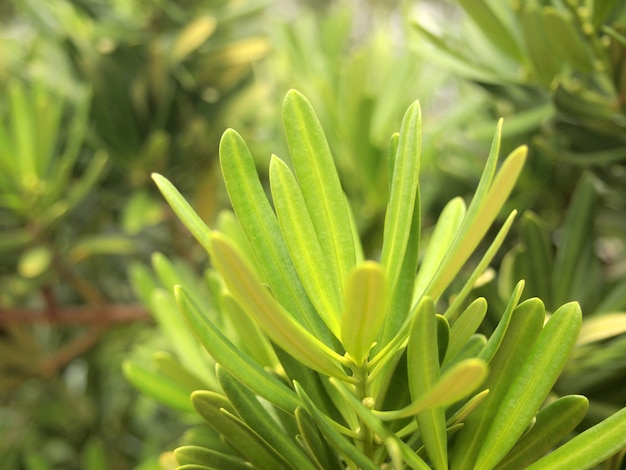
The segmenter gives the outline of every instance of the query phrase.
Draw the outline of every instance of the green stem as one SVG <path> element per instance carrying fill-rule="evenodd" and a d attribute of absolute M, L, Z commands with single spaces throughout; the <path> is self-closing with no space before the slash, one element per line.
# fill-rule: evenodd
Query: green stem
<path fill-rule="evenodd" d="M 357 382 L 355 391 L 357 398 L 363 402 L 364 399 L 369 398 L 370 386 L 368 371 L 369 369 L 367 362 L 354 368 L 354 375 Z M 368 458 L 373 458 L 375 446 L 374 445 L 374 435 L 372 431 L 363 420 L 359 418 L 360 431 L 359 432 L 361 438 L 360 445 L 362 451 Z"/>

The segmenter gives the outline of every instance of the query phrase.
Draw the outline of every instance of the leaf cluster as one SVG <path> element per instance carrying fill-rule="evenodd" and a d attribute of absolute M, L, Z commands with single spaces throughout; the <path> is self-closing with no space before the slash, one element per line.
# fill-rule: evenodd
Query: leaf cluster
<path fill-rule="evenodd" d="M 282 112 L 293 167 L 274 155 L 269 165 L 272 203 L 267 199 L 246 144 L 233 129 L 224 134 L 220 147 L 220 164 L 236 217 L 216 229 L 209 229 L 170 182 L 158 174 L 153 179 L 178 216 L 208 253 L 222 285 L 215 305 L 229 306 L 215 316 L 200 305 L 184 281 L 171 290 L 185 321 L 216 363 L 210 389 L 192 392 L 190 402 L 206 423 L 173 453 L 180 468 L 382 468 L 588 468 L 608 458 L 626 444 L 622 433 L 626 420 L 623 410 L 559 447 L 585 415 L 588 400 L 578 395 L 554 396 L 550 393 L 576 342 L 582 321 L 579 305 L 570 302 L 558 308 L 546 323 L 545 305 L 535 298 L 519 303 L 524 283 L 517 284 L 491 337 L 478 333 L 488 306 L 483 298 L 467 303 L 472 286 L 487 267 L 513 221 L 513 211 L 472 272 L 453 297 L 448 289 L 471 254 L 476 250 L 511 191 L 524 162 L 526 150 L 519 147 L 497 168 L 500 137 L 500 124 L 483 174 L 469 207 L 460 199 L 453 199 L 442 212 L 422 259 L 419 255 L 420 234 L 419 159 L 421 136 L 421 114 L 418 102 L 411 105 L 389 147 L 389 196 L 379 260 L 365 260 L 322 128 L 306 97 L 293 90 L 286 95 Z M 158 393 L 161 385 L 153 383 L 147 387 Z M 138 378 L 127 368 L 131 381 Z"/>

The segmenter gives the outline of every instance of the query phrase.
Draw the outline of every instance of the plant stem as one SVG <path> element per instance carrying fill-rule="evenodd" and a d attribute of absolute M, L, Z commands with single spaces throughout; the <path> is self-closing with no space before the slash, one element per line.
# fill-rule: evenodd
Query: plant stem
<path fill-rule="evenodd" d="M 370 387 L 368 371 L 370 370 L 366 361 L 363 365 L 355 367 L 354 371 L 356 380 L 357 380 L 355 393 L 358 399 L 362 402 L 369 397 Z M 361 449 L 367 457 L 372 458 L 374 451 L 374 435 L 371 430 L 363 420 L 359 417 L 360 428 L 359 433 L 361 437 Z"/>

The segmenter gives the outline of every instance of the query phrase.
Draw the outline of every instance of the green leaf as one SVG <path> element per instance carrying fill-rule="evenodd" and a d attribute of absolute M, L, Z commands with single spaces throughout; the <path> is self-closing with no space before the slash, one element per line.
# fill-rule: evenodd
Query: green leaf
<path fill-rule="evenodd" d="M 486 272 L 490 263 L 497 253 L 504 241 L 507 234 L 510 229 L 517 214 L 517 211 L 512 211 L 507 218 L 494 239 L 489 246 L 487 250 L 461 288 L 455 295 L 453 301 L 449 306 L 444 315 L 448 319 L 453 318 L 461 305 L 465 304 L 468 297 L 472 290 L 476 287 L 476 283 L 480 276 Z"/>
<path fill-rule="evenodd" d="M 508 303 L 496 328 L 489 339 L 485 348 L 481 351 L 480 358 L 489 363 L 499 349 L 503 340 L 506 335 L 513 317 L 517 313 L 516 311 L 524 286 L 524 281 L 519 281 L 512 293 Z M 535 298 L 532 303 L 524 307 L 536 310 L 541 310 L 542 316 L 545 311 L 542 303 Z"/>
<path fill-rule="evenodd" d="M 244 384 L 256 393 L 285 411 L 292 412 L 299 405 L 299 401 L 291 389 L 266 371 L 250 357 L 244 354 L 203 314 L 185 291 L 178 286 L 175 290 L 176 301 L 179 307 L 197 338 L 216 361 Z"/>
<path fill-rule="evenodd" d="M 576 342 L 576 346 L 579 347 L 592 343 L 608 339 L 626 333 L 626 313 L 608 313 L 606 314 L 597 314 L 591 317 L 586 318 L 582 325 L 581 331 Z"/>
<path fill-rule="evenodd" d="M 217 269 L 222 275 L 229 290 L 246 311 L 259 325 L 274 342 L 305 365 L 324 374 L 340 377 L 344 380 L 348 379 L 340 364 L 346 362 L 344 358 L 321 342 L 301 325 L 279 304 L 256 276 L 251 267 L 239 254 L 236 248 L 222 235 L 217 232 L 213 234 L 211 242 L 212 260 Z"/>
<path fill-rule="evenodd" d="M 383 439 L 386 443 L 393 442 L 399 453 L 411 468 L 422 470 L 428 470 L 430 467 L 410 448 L 383 424 L 378 416 L 377 416 L 369 409 L 349 390 L 345 384 L 333 378 L 329 378 L 330 382 L 339 392 L 348 405 L 354 409 L 361 419 L 365 426 L 371 429 L 379 438 Z"/>
<path fill-rule="evenodd" d="M 333 343 L 327 328 L 311 303 L 293 265 L 277 219 L 267 199 L 265 191 L 258 178 L 254 161 L 243 139 L 233 130 L 227 130 L 223 135 L 220 144 L 220 162 L 224 180 L 231 202 L 264 279 L 269 285 L 275 297 L 287 311 L 319 339 L 328 345 Z"/>
<path fill-rule="evenodd" d="M 550 391 L 569 356 L 581 327 L 582 315 L 578 304 L 570 303 L 559 308 L 551 317 L 528 352 L 524 362 L 501 403 L 492 421 L 483 446 L 477 458 L 476 470 L 492 468 L 505 456 L 522 434 Z"/>
<path fill-rule="evenodd" d="M 379 470 L 379 466 L 363 453 L 338 431 L 332 420 L 319 410 L 300 385 L 296 381 L 294 384 L 296 392 L 303 403 L 305 408 L 325 436 L 330 445 L 363 470 Z"/>
<path fill-rule="evenodd" d="M 456 356 L 462 349 L 467 342 L 476 331 L 481 324 L 487 311 L 487 301 L 483 298 L 478 298 L 469 305 L 459 316 L 457 320 L 453 323 L 450 331 L 449 344 L 444 361 L 444 365 Z"/>
<path fill-rule="evenodd" d="M 218 22 L 216 18 L 212 16 L 205 15 L 194 19 L 182 28 L 176 37 L 169 52 L 170 58 L 173 64 L 177 64 L 183 61 L 209 38 L 215 30 Z"/>
<path fill-rule="evenodd" d="M 335 336 L 339 336 L 339 319 L 341 300 L 341 279 L 337 270 L 332 264 L 332 260 L 323 249 L 315 231 L 315 227 L 307 208 L 300 188 L 295 178 L 285 163 L 273 155 L 270 164 L 270 182 L 274 204 L 279 223 L 292 260 L 302 283 L 318 313 Z"/>
<path fill-rule="evenodd" d="M 375 414 L 384 420 L 392 420 L 416 415 L 418 413 L 431 407 L 442 406 L 447 406 L 456 402 L 462 399 L 474 391 L 486 379 L 488 368 L 484 361 L 479 359 L 471 358 L 459 362 L 445 372 L 431 389 L 417 400 L 405 407 L 399 410 L 387 411 L 376 411 Z"/>
<path fill-rule="evenodd" d="M 331 258 L 331 268 L 338 270 L 338 277 L 341 281 L 340 286 L 343 287 L 346 278 L 356 262 L 356 256 L 351 225 L 346 201 L 329 147 L 321 125 L 311 105 L 303 95 L 294 90 L 290 90 L 283 101 L 283 118 L 290 154 L 305 202 L 323 251 Z"/>
<path fill-rule="evenodd" d="M 173 451 L 180 468 L 184 468 L 189 465 L 199 465 L 210 468 L 217 468 L 237 470 L 250 470 L 250 466 L 246 461 L 241 458 L 219 452 L 213 449 L 197 446 L 188 445 L 179 447 Z"/>
<path fill-rule="evenodd" d="M 523 263 L 526 268 L 524 275 L 528 291 L 540 298 L 547 306 L 552 306 L 552 282 L 550 275 L 553 264 L 553 255 L 548 235 L 545 230 L 541 221 L 538 216 L 531 212 L 525 212 L 522 216 L 520 222 L 520 231 L 523 242 L 526 248 L 523 257 Z"/>
<path fill-rule="evenodd" d="M 460 197 L 456 197 L 448 202 L 440 214 L 431 237 L 423 259 L 416 277 L 414 291 L 414 301 L 418 301 L 424 293 L 428 285 L 437 272 L 444 258 L 456 236 L 461 226 L 466 214 L 466 207 L 464 202 Z"/>
<path fill-rule="evenodd" d="M 489 43 L 497 48 L 516 61 L 522 61 L 524 57 L 519 39 L 516 33 L 515 23 L 504 16 L 505 9 L 501 8 L 497 9 L 497 2 L 494 7 L 490 1 L 484 0 L 457 0 L 468 15 L 476 24 L 484 35 L 489 39 Z"/>
<path fill-rule="evenodd" d="M 550 47 L 550 53 L 558 57 L 560 63 L 569 64 L 578 71 L 583 72 L 592 72 L 594 69 L 594 54 L 590 46 L 587 38 L 578 30 L 577 25 L 573 24 L 578 21 L 571 14 L 567 15 L 553 7 L 546 7 L 542 9 L 542 14 L 544 21 L 544 30 L 548 38 L 548 44 Z"/>
<path fill-rule="evenodd" d="M 65 197 L 57 202 L 48 212 L 42 215 L 40 222 L 43 226 L 47 226 L 53 223 L 60 217 L 67 213 L 77 206 L 94 187 L 98 181 L 104 174 L 108 160 L 107 154 L 103 151 L 98 151 L 93 157 L 85 171 L 76 183 L 65 189 Z"/>
<path fill-rule="evenodd" d="M 460 47 L 460 43 L 456 42 L 451 43 L 447 40 L 429 31 L 420 24 L 413 24 L 415 30 L 430 47 L 424 47 L 420 52 L 424 57 L 442 65 L 459 75 L 469 79 L 487 83 L 500 83 L 504 80 L 508 82 L 517 83 L 523 81 L 523 76 L 516 71 L 512 73 L 508 69 L 492 70 L 484 64 L 470 59 L 465 51 Z"/>
<path fill-rule="evenodd" d="M 8 96 L 11 127 L 15 153 L 14 157 L 20 163 L 20 177 L 23 188 L 27 189 L 38 183 L 40 176 L 37 171 L 37 156 L 35 150 L 35 146 L 38 140 L 35 135 L 37 131 L 34 120 L 37 113 L 34 112 L 32 100 L 33 97 L 28 94 L 20 81 L 10 81 L 8 89 Z"/>
<path fill-rule="evenodd" d="M 265 367 L 273 368 L 277 366 L 279 362 L 272 345 L 268 338 L 254 321 L 243 309 L 235 299 L 225 290 L 221 296 L 221 308 L 222 314 L 228 316 L 233 325 L 236 325 L 237 334 L 239 338 L 238 344 L 241 349 L 251 357 L 255 358 L 256 362 Z"/>
<path fill-rule="evenodd" d="M 125 361 L 122 365 L 125 378 L 138 389 L 147 395 L 172 408 L 186 412 L 193 413 L 193 407 L 189 398 L 189 389 L 169 379 L 161 374 L 155 372 L 137 363 L 129 361 Z"/>
<path fill-rule="evenodd" d="M 323 437 L 310 414 L 304 408 L 298 407 L 295 412 L 296 419 L 300 436 L 301 436 L 304 448 L 308 451 L 310 456 L 316 460 L 320 470 L 344 470 L 343 466 L 339 461 L 337 454 L 333 452 L 328 443 Z"/>
<path fill-rule="evenodd" d="M 437 337 L 437 328 L 435 306 L 432 300 L 425 297 L 420 303 L 412 322 L 407 349 L 409 385 L 412 401 L 417 401 L 430 391 L 436 384 L 440 377 Z M 447 470 L 447 444 L 445 410 L 442 406 L 437 406 L 426 409 L 418 413 L 416 417 L 423 443 L 431 462 L 436 470 Z"/>
<path fill-rule="evenodd" d="M 526 47 L 528 51 L 528 58 L 534 72 L 534 75 L 539 82 L 545 85 L 549 86 L 561 70 L 563 64 L 551 48 L 547 47 L 548 41 L 548 32 L 545 26 L 545 18 L 541 11 L 538 7 L 532 6 L 523 10 L 520 15 L 520 25 Z"/>
<path fill-rule="evenodd" d="M 210 244 L 211 231 L 176 188 L 164 177 L 153 172 L 152 178 L 163 195 L 178 217 L 189 230 L 196 239 L 205 249 L 208 253 Z"/>
<path fill-rule="evenodd" d="M 472 397 L 460 408 L 448 419 L 446 423 L 448 427 L 463 423 L 466 418 L 476 407 L 482 403 L 484 399 L 488 396 L 490 390 L 486 389 L 479 393 L 478 393 Z"/>
<path fill-rule="evenodd" d="M 380 342 L 381 345 L 386 345 L 405 326 L 409 324 L 411 315 L 411 311 L 413 304 L 413 290 L 420 252 L 421 209 L 417 193 L 416 198 L 416 202 L 413 208 L 412 219 L 406 249 L 398 275 L 397 281 L 393 287 L 393 291 L 389 292 L 388 297 L 390 299 L 387 311 L 385 315 L 384 327 Z"/>
<path fill-rule="evenodd" d="M 209 387 L 216 383 L 215 381 L 209 384 L 202 380 L 200 374 L 193 373 L 180 364 L 176 359 L 168 353 L 164 352 L 155 352 L 153 356 L 153 360 L 156 366 L 157 371 L 167 378 L 185 388 L 191 393 L 192 391 Z"/>
<path fill-rule="evenodd" d="M 260 436 L 247 425 L 224 408 L 224 397 L 216 393 L 205 391 L 196 391 L 191 396 L 192 402 L 197 411 L 206 421 L 212 427 L 222 434 L 229 445 L 236 450 L 256 468 L 275 468 L 296 469 L 288 462 Z"/>
<path fill-rule="evenodd" d="M 557 249 L 552 275 L 552 283 L 554 290 L 553 301 L 556 306 L 575 298 L 576 293 L 571 290 L 580 254 L 590 242 L 593 216 L 596 203 L 596 192 L 591 175 L 584 175 L 578 183 L 567 212 L 566 218 L 563 229 L 563 237 Z"/>
<path fill-rule="evenodd" d="M 570 434 L 582 420 L 587 412 L 590 403 L 585 397 L 577 395 L 570 395 L 559 398 L 541 410 L 536 417 L 536 421 L 528 432 L 524 434 L 503 460 L 497 465 L 496 470 L 515 469 L 525 469 L 539 458 L 553 449 L 564 440 L 568 438 Z"/>
<path fill-rule="evenodd" d="M 527 148 L 523 146 L 513 151 L 504 162 L 493 180 L 489 178 L 491 160 L 495 163 L 497 150 L 493 151 L 488 161 L 484 174 L 488 178 L 482 177 L 462 225 L 452 245 L 446 255 L 439 269 L 426 290 L 425 294 L 437 299 L 449 285 L 483 238 L 512 190 L 525 162 L 527 152 Z"/>
<path fill-rule="evenodd" d="M 414 215 L 414 205 L 419 204 L 418 185 L 419 167 L 421 147 L 421 110 L 418 102 L 414 102 L 409 108 L 405 114 L 402 122 L 397 151 L 394 160 L 390 194 L 385 217 L 381 263 L 387 272 L 387 280 L 390 287 L 390 293 L 394 291 L 399 277 L 411 231 L 412 219 L 406 215 Z"/>
<path fill-rule="evenodd" d="M 546 456 L 529 466 L 527 470 L 554 470 L 585 469 L 592 468 L 622 449 L 626 447 L 626 407 L 601 422 L 578 435 Z"/>
<path fill-rule="evenodd" d="M 491 423 L 498 411 L 499 406 L 524 362 L 529 350 L 534 343 L 542 328 L 545 312 L 543 305 L 538 299 L 531 299 L 524 302 L 513 310 L 518 301 L 513 297 L 509 304 L 513 307 L 508 315 L 503 316 L 501 323 L 505 323 L 506 327 L 500 332 L 496 331 L 484 349 L 494 350 L 485 354 L 489 362 L 490 373 L 484 385 L 489 390 L 489 394 L 482 404 L 468 416 L 463 427 L 457 434 L 450 456 L 450 469 L 467 470 L 474 469 L 476 458 L 481 448 L 485 443 L 485 437 Z M 500 340 L 493 341 L 494 335 L 501 336 Z"/>
<path fill-rule="evenodd" d="M 296 443 L 289 438 L 285 431 L 263 406 L 254 393 L 244 386 L 223 368 L 217 365 L 216 372 L 219 382 L 225 395 L 243 422 L 257 433 L 283 457 L 298 469 L 309 470 L 317 470 L 308 457 Z"/>
<path fill-rule="evenodd" d="M 341 341 L 346 351 L 357 365 L 362 365 L 366 359 L 370 349 L 378 337 L 381 326 L 385 318 L 385 312 L 387 301 L 386 296 L 385 273 L 380 265 L 374 262 L 368 261 L 355 267 L 348 277 L 345 291 L 344 308 L 341 320 Z"/>
<path fill-rule="evenodd" d="M 216 387 L 216 380 L 212 368 L 210 359 L 202 349 L 195 339 L 177 305 L 173 296 L 164 290 L 160 289 L 154 289 L 151 294 L 149 304 L 153 316 L 169 341 L 180 361 L 184 363 L 185 367 L 192 371 L 205 381 L 208 386 Z"/>
<path fill-rule="evenodd" d="M 38 245 L 34 247 L 23 251 L 21 251 L 17 266 L 17 271 L 19 275 L 25 278 L 35 278 L 42 275 L 49 269 L 53 256 L 51 249 L 47 246 L 43 245 Z"/>

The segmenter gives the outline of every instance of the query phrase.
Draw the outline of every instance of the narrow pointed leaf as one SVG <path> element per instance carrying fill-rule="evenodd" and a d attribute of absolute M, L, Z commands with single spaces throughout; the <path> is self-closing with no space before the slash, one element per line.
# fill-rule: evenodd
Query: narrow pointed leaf
<path fill-rule="evenodd" d="M 558 309 L 552 316 L 541 332 L 532 348 L 528 351 L 526 360 L 502 401 L 492 422 L 477 460 L 476 469 L 484 469 L 493 468 L 508 452 L 522 434 L 550 391 L 567 360 L 580 330 L 582 319 L 582 315 L 579 306 L 573 302 Z"/>
<path fill-rule="evenodd" d="M 430 467 L 410 448 L 392 432 L 386 428 L 382 421 L 369 409 L 365 407 L 361 401 L 349 390 L 345 384 L 331 377 L 330 381 L 350 407 L 352 407 L 359 416 L 363 423 L 380 438 L 387 442 L 392 441 L 404 460 L 408 463 L 411 468 L 422 470 L 428 470 Z"/>
<path fill-rule="evenodd" d="M 166 178 L 153 172 L 152 178 L 163 195 L 178 217 L 189 230 L 199 243 L 208 251 L 210 243 L 211 231 L 180 193 Z"/>
<path fill-rule="evenodd" d="M 484 399 L 488 396 L 490 390 L 486 389 L 475 395 L 470 399 L 457 411 L 448 419 L 446 423 L 448 428 L 455 425 L 463 423 L 465 419 L 476 407 L 482 403 Z"/>
<path fill-rule="evenodd" d="M 497 352 L 508 330 L 511 321 L 514 314 L 520 314 L 516 311 L 524 286 L 524 281 L 519 281 L 512 293 L 506 308 L 495 330 L 490 337 L 486 346 L 481 352 L 480 358 L 489 363 Z M 541 311 L 541 315 L 545 313 L 543 303 L 535 299 L 524 308 Z M 527 310 L 521 310 L 524 312 Z"/>
<path fill-rule="evenodd" d="M 520 230 L 523 241 L 526 247 L 524 258 L 524 265 L 527 268 L 524 277 L 526 280 L 529 292 L 542 299 L 548 307 L 552 307 L 552 281 L 550 277 L 553 264 L 553 256 L 548 235 L 541 225 L 543 225 L 538 216 L 531 212 L 525 212 L 520 220 Z"/>
<path fill-rule="evenodd" d="M 213 392 L 197 391 L 192 394 L 191 400 L 197 411 L 206 421 L 212 427 L 222 434 L 228 443 L 255 467 L 260 468 L 275 468 L 296 469 L 288 462 L 260 436 L 246 424 L 222 407 L 223 397 Z"/>
<path fill-rule="evenodd" d="M 317 311 L 331 331 L 337 336 L 339 335 L 339 319 L 341 300 L 340 278 L 338 270 L 333 268 L 332 261 L 322 247 L 316 233 L 301 191 L 295 178 L 285 163 L 281 160 L 274 156 L 270 163 L 270 183 L 277 216 L 282 231 L 290 254 L 302 283 Z"/>
<path fill-rule="evenodd" d="M 420 253 L 421 221 L 421 208 L 419 198 L 419 194 L 417 192 L 413 212 L 408 241 L 403 260 L 399 270 L 397 280 L 393 286 L 393 291 L 389 292 L 388 297 L 390 299 L 385 317 L 384 328 L 382 336 L 380 341 L 381 345 L 388 344 L 391 339 L 406 325 L 410 322 L 411 310 L 413 306 L 413 291 Z"/>
<path fill-rule="evenodd" d="M 570 395 L 562 397 L 551 403 L 539 412 L 536 417 L 536 421 L 533 426 L 516 444 L 507 455 L 505 459 L 500 462 L 496 468 L 497 470 L 514 469 L 524 469 L 541 457 L 546 454 L 567 438 L 574 429 L 582 420 L 586 414 L 590 403 L 585 397 L 577 395 Z"/>
<path fill-rule="evenodd" d="M 243 309 L 235 299 L 226 291 L 222 294 L 221 304 L 222 312 L 228 316 L 233 324 L 237 326 L 237 331 L 239 338 L 238 343 L 243 351 L 247 353 L 250 357 L 254 357 L 257 362 L 264 367 L 274 368 L 279 363 L 272 345 L 268 338 L 254 321 Z"/>
<path fill-rule="evenodd" d="M 295 386 L 297 394 L 304 404 L 305 409 L 312 417 L 321 431 L 326 437 L 328 443 L 354 463 L 361 469 L 366 470 L 379 470 L 379 466 L 375 464 L 372 460 L 355 447 L 350 441 L 339 432 L 328 417 L 320 411 L 296 381 Z"/>
<path fill-rule="evenodd" d="M 474 469 L 474 465 L 479 452 L 485 441 L 485 436 L 493 419 L 496 415 L 499 407 L 523 364 L 528 351 L 534 343 L 542 328 L 545 315 L 545 310 L 542 303 L 537 299 L 531 299 L 522 303 L 508 314 L 507 327 L 501 332 L 493 332 L 501 337 L 494 342 L 490 339 L 488 344 L 485 348 L 491 350 L 485 355 L 489 360 L 490 373 L 484 385 L 489 390 L 489 394 L 480 406 L 469 415 L 465 421 L 464 427 L 457 434 L 450 457 L 450 469 L 455 470 L 467 470 Z M 513 298 L 509 305 L 516 305 L 517 301 Z M 503 317 L 502 321 L 507 320 Z"/>
<path fill-rule="evenodd" d="M 291 413 L 299 405 L 299 401 L 292 390 L 266 371 L 252 359 L 243 353 L 212 323 L 206 317 L 182 288 L 177 287 L 175 291 L 177 303 L 195 335 L 214 359 L 240 381 L 260 396 L 284 410 Z"/>
<path fill-rule="evenodd" d="M 357 365 L 361 365 L 366 358 L 372 345 L 376 340 L 385 317 L 386 297 L 385 273 L 379 264 L 372 262 L 365 262 L 354 269 L 348 278 L 345 293 L 345 302 L 341 322 L 341 341 L 346 351 L 354 360 Z"/>
<path fill-rule="evenodd" d="M 182 385 L 169 379 L 161 374 L 132 361 L 125 361 L 122 366 L 123 372 L 127 380 L 143 393 L 174 409 L 186 412 L 193 412 L 193 407 L 189 398 L 189 389 Z"/>
<path fill-rule="evenodd" d="M 493 259 L 502 245 L 515 219 L 517 212 L 513 210 L 509 215 L 484 254 L 476 266 L 459 291 L 455 294 L 454 299 L 444 314 L 447 319 L 454 318 L 460 306 L 466 303 L 467 298 L 476 285 L 476 283 L 480 276 L 484 274 Z"/>
<path fill-rule="evenodd" d="M 409 238 L 412 221 L 407 215 L 414 214 L 414 204 L 419 204 L 418 195 L 418 182 L 421 145 L 421 111 L 418 101 L 409 107 L 403 119 L 394 164 L 389 200 L 385 217 L 383 246 L 381 256 L 381 263 L 387 271 L 388 281 L 392 292 L 397 281 L 405 254 Z"/>
<path fill-rule="evenodd" d="M 460 362 L 452 367 L 445 373 L 441 377 L 428 393 L 425 394 L 416 401 L 401 410 L 387 411 L 378 411 L 374 413 L 385 420 L 389 420 L 412 416 L 426 409 L 436 406 L 447 406 L 460 400 L 472 393 L 486 378 L 488 369 L 486 364 L 482 360 L 471 358 Z"/>
<path fill-rule="evenodd" d="M 258 177 L 254 161 L 247 146 L 241 136 L 230 128 L 223 134 L 220 144 L 220 161 L 223 177 L 232 205 L 265 281 L 270 287 L 277 300 L 284 306 L 291 315 L 313 332 L 317 338 L 329 345 L 332 341 L 327 329 L 311 303 L 293 265 L 276 216 L 267 199 L 265 191 Z"/>
<path fill-rule="evenodd" d="M 223 392 L 243 422 L 256 432 L 287 460 L 299 469 L 306 470 L 316 470 L 308 457 L 285 432 L 263 406 L 254 393 L 244 386 L 218 364 L 216 373 Z"/>
<path fill-rule="evenodd" d="M 171 355 L 165 352 L 155 352 L 153 358 L 157 371 L 172 381 L 189 390 L 189 392 L 217 385 L 217 381 L 207 384 L 205 381 L 201 380 L 201 375 L 193 373 L 187 369 Z"/>
<path fill-rule="evenodd" d="M 216 383 L 210 360 L 195 339 L 177 305 L 175 300 L 171 294 L 161 289 L 154 289 L 150 297 L 150 305 L 151 311 L 158 324 L 171 344 L 179 359 L 191 370 L 195 371 L 199 377 L 206 381 L 208 385 Z"/>
<path fill-rule="evenodd" d="M 597 196 L 593 181 L 589 175 L 585 175 L 578 183 L 567 212 L 565 223 L 563 229 L 563 236 L 560 244 L 557 249 L 552 278 L 552 284 L 554 289 L 553 302 L 558 305 L 573 299 L 577 294 L 571 290 L 576 271 L 575 267 L 585 246 L 589 242 L 595 205 Z"/>
<path fill-rule="evenodd" d="M 291 89 L 285 97 L 283 105 L 283 118 L 289 149 L 294 167 L 308 211 L 323 249 L 331 259 L 331 267 L 337 270 L 342 287 L 346 277 L 356 262 L 356 258 L 351 224 L 349 218 L 347 204 L 329 147 L 321 125 L 309 101 L 301 93 Z"/>
<path fill-rule="evenodd" d="M 482 322 L 487 311 L 487 301 L 483 298 L 479 298 L 469 305 L 452 325 L 450 332 L 449 346 L 446 353 L 444 364 L 456 356 L 471 337 L 475 333 Z"/>
<path fill-rule="evenodd" d="M 410 392 L 413 402 L 417 401 L 429 392 L 435 385 L 439 379 L 439 357 L 437 339 L 437 325 L 434 301 L 425 297 L 420 303 L 412 323 L 407 348 L 407 362 Z M 432 464 L 436 470 L 447 470 L 447 445 L 445 409 L 441 406 L 427 408 L 416 415 L 422 441 Z"/>
<path fill-rule="evenodd" d="M 546 456 L 529 466 L 527 470 L 556 470 L 583 469 L 592 468 L 604 461 L 617 452 L 626 447 L 626 407 L 575 437 Z"/>
<path fill-rule="evenodd" d="M 490 44 L 499 49 L 513 59 L 518 61 L 523 59 L 523 54 L 519 38 L 513 21 L 508 21 L 503 13 L 507 10 L 494 8 L 489 1 L 483 0 L 458 0 L 465 11 L 478 26 L 483 34 L 489 38 Z"/>
<path fill-rule="evenodd" d="M 230 470 L 250 470 L 250 465 L 244 459 L 223 453 L 204 447 L 187 445 L 177 448 L 174 452 L 178 465 L 183 468 L 187 465 L 201 465 L 210 468 L 227 468 Z"/>
<path fill-rule="evenodd" d="M 328 347 L 305 329 L 279 304 L 256 276 L 250 266 L 238 253 L 236 249 L 225 237 L 218 233 L 214 233 L 211 240 L 212 260 L 218 270 L 222 275 L 229 290 L 250 316 L 254 318 L 259 325 L 274 342 L 305 365 L 325 374 L 346 379 L 346 375 L 340 365 L 345 359 Z"/>
<path fill-rule="evenodd" d="M 296 409 L 295 414 L 299 432 L 312 457 L 314 457 L 318 463 L 321 470 L 344 470 L 344 468 L 340 463 L 336 453 L 333 452 L 324 438 L 310 415 L 305 409 L 300 407 Z"/>
<path fill-rule="evenodd" d="M 449 201 L 440 214 L 431 237 L 415 281 L 414 294 L 414 301 L 418 301 L 423 294 L 426 288 L 438 270 L 456 235 L 461 225 L 466 214 L 466 207 L 462 198 L 458 197 Z"/>
<path fill-rule="evenodd" d="M 512 190 L 525 162 L 527 151 L 527 147 L 519 147 L 510 154 L 496 175 L 486 194 L 481 198 L 471 204 L 466 217 L 453 244 L 442 263 L 441 267 L 427 289 L 426 294 L 436 299 L 449 285 L 483 238 Z M 478 191 L 474 198 L 478 197 Z"/>

